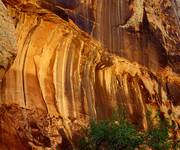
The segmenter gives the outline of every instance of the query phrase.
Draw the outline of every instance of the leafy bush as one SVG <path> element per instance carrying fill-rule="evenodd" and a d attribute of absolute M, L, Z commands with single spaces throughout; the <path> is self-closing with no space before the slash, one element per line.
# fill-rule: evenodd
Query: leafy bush
<path fill-rule="evenodd" d="M 169 139 L 168 132 L 168 128 L 154 128 L 154 129 L 149 131 L 148 136 L 147 145 L 148 145 L 154 149 L 157 150 L 167 150 L 169 149 L 171 145 L 170 141 L 167 140 Z"/>
<path fill-rule="evenodd" d="M 143 141 L 142 135 L 138 132 L 137 131 L 133 125 L 126 121 L 122 121 L 121 123 L 114 121 L 115 122 L 107 121 L 108 120 L 104 121 L 96 122 L 91 123 L 91 125 L 89 129 L 88 138 L 84 138 L 84 140 L 81 140 L 80 146 L 80 150 L 93 149 L 110 149 L 114 150 L 123 149 L 127 149 L 132 150 L 140 145 Z"/>
<path fill-rule="evenodd" d="M 113 124 L 111 127 L 111 130 L 109 142 L 111 146 L 111 149 L 115 150 L 120 149 L 134 149 L 140 145 L 143 141 L 143 139 L 142 135 L 138 132 L 137 131 L 134 126 L 130 123 L 126 121 L 122 121 L 117 124 Z"/>
<path fill-rule="evenodd" d="M 169 138 L 168 132 L 169 128 L 168 123 L 165 121 L 160 121 L 160 122 L 156 127 L 152 127 L 149 131 L 145 132 L 141 132 L 137 130 L 133 124 L 128 121 L 124 115 L 124 111 L 120 110 L 121 111 L 117 110 L 114 114 L 112 118 L 108 120 L 98 121 L 100 122 L 94 121 L 91 123 L 87 133 L 87 137 L 83 138 L 80 143 L 79 150 L 133 150 L 136 148 L 143 149 L 142 145 L 146 145 L 146 146 L 151 148 L 154 150 L 167 150 L 171 148 L 172 146 L 173 141 Z"/>

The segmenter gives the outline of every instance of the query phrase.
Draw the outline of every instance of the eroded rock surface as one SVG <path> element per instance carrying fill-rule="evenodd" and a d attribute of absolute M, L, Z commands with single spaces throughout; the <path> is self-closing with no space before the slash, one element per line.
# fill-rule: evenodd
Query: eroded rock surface
<path fill-rule="evenodd" d="M 4 77 L 1 90 L 0 111 L 0 116 L 2 136 L 0 138 L 1 149 L 5 150 L 10 148 L 19 149 L 54 149 L 57 147 L 60 149 L 72 149 L 75 147 L 78 137 L 82 136 L 81 127 L 86 127 L 91 119 L 103 119 L 109 117 L 116 106 L 122 106 L 126 108 L 129 117 L 135 124 L 144 129 L 148 128 L 147 123 L 146 113 L 149 108 L 154 116 L 158 109 L 174 126 L 176 132 L 179 132 L 180 120 L 179 92 L 180 82 L 178 71 L 169 65 L 170 56 L 174 57 L 177 53 L 176 61 L 177 69 L 179 60 L 178 53 L 178 49 L 170 49 L 169 46 L 177 48 L 179 38 L 170 34 L 168 29 L 164 27 L 164 23 L 172 28 L 178 34 L 176 19 L 172 17 L 172 22 L 168 19 L 163 17 L 162 10 L 165 8 L 153 1 L 148 5 L 146 4 L 147 0 L 136 0 L 129 3 L 126 1 L 99 1 L 98 4 L 96 0 L 82 1 L 75 0 L 71 1 L 58 0 L 56 1 L 16 0 L 3 0 L 13 19 L 17 35 L 18 54 L 14 62 Z M 131 16 L 140 18 L 131 27 L 135 29 L 124 28 L 122 25 L 131 22 Z M 165 34 L 173 38 L 173 42 L 170 40 L 160 41 L 156 39 L 165 39 Z M 157 14 L 152 14 L 155 12 L 152 8 L 157 8 Z M 143 8 L 138 12 L 136 6 Z M 134 12 L 129 11 L 129 5 Z"/>
<path fill-rule="evenodd" d="M 16 42 L 15 28 L 11 17 L 9 15 L 7 10 L 1 0 L 0 3 L 0 79 L 1 81 L 3 77 L 5 72 L 13 61 L 15 57 L 17 51 Z"/>

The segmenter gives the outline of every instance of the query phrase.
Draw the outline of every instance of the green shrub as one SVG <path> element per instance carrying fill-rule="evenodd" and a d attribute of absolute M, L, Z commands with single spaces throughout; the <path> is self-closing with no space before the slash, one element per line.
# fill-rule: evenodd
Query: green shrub
<path fill-rule="evenodd" d="M 85 149 L 83 150 L 90 149 L 107 149 L 108 146 L 108 150 L 110 149 L 114 150 L 125 149 L 132 150 L 139 146 L 143 141 L 142 135 L 138 132 L 132 124 L 126 121 L 122 121 L 121 123 L 114 121 L 115 122 L 105 121 L 101 121 L 99 122 L 95 122 L 91 123 L 91 125 L 89 129 L 88 138 L 84 138 L 84 140 L 81 140 L 80 149 Z"/>
<path fill-rule="evenodd" d="M 125 115 L 124 110 L 117 110 L 113 115 L 111 119 L 97 122 L 98 121 L 93 121 L 90 125 L 89 129 L 88 127 L 87 137 L 83 138 L 80 143 L 79 146 L 79 150 L 133 150 L 136 148 L 143 149 L 143 145 L 151 148 L 154 150 L 167 150 L 171 148 L 173 143 L 173 141 L 169 138 L 168 131 L 170 127 L 166 121 L 166 120 L 162 121 L 155 127 L 150 128 L 150 130 L 146 132 L 141 132 L 137 130 L 133 124 L 128 121 L 124 115 Z"/>
<path fill-rule="evenodd" d="M 168 132 L 168 128 L 161 128 L 157 127 L 159 128 L 154 128 L 154 129 L 149 131 L 148 136 L 147 145 L 148 145 L 154 149 L 157 150 L 168 150 L 170 148 L 171 144 L 168 140 L 169 140 Z"/>
<path fill-rule="evenodd" d="M 97 146 L 101 144 L 102 142 L 110 140 L 108 138 L 108 137 L 110 133 L 110 131 L 109 122 L 107 121 L 102 121 L 98 123 L 96 122 L 91 123 L 91 126 L 89 134 L 90 134 L 92 142 L 94 142 Z"/>
<path fill-rule="evenodd" d="M 160 110 L 159 110 L 154 118 L 159 120 L 157 125 L 154 127 L 152 126 L 153 122 L 151 118 L 152 117 L 149 117 L 151 113 L 150 111 L 146 112 L 148 113 L 147 118 L 151 124 L 149 124 L 149 128 L 150 127 L 147 133 L 145 133 L 146 135 L 146 140 L 144 140 L 146 144 L 154 150 L 166 150 L 170 149 L 170 148 L 172 145 L 172 141 L 169 136 L 169 130 L 171 127 L 168 122 L 165 118 L 161 119 Z"/>
<path fill-rule="evenodd" d="M 142 135 L 138 132 L 132 124 L 126 121 L 122 121 L 118 123 L 120 124 L 112 124 L 111 131 L 111 133 L 109 141 L 111 148 L 111 149 L 115 150 L 122 149 L 132 149 L 132 150 L 139 146 L 143 141 Z"/>

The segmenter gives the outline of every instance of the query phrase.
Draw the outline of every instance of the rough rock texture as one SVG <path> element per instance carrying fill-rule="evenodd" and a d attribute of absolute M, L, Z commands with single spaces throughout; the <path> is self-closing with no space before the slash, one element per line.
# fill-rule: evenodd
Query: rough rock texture
<path fill-rule="evenodd" d="M 15 57 L 17 49 L 16 47 L 16 43 L 15 28 L 11 18 L 8 14 L 8 12 L 5 7 L 1 0 L 0 3 L 0 80 L 2 80 L 2 76 L 3 78 L 5 72 L 13 61 Z"/>
<path fill-rule="evenodd" d="M 107 0 L 103 1 L 91 0 L 83 1 L 73 0 L 74 4 L 68 1 L 54 1 L 38 1 L 38 4 L 42 7 L 54 12 L 61 17 L 63 16 L 66 20 L 70 19 L 74 21 L 81 29 L 89 33 L 93 37 L 99 41 L 107 48 L 110 53 L 114 53 L 117 55 L 122 56 L 132 61 L 136 61 L 150 68 L 156 69 L 167 63 L 171 65 L 174 71 L 179 72 L 179 55 L 180 47 L 179 49 L 180 37 L 180 22 L 178 17 L 178 13 L 179 1 L 163 0 L 158 0 L 154 1 L 150 0 L 112 0 L 114 1 Z M 166 54 L 169 57 L 167 62 L 163 62 L 160 60 L 165 59 Z M 130 34 L 126 31 L 135 31 L 139 33 L 134 34 Z M 129 45 L 133 45 L 132 47 Z"/>
<path fill-rule="evenodd" d="M 180 18 L 180 0 L 175 0 L 175 4 L 177 13 L 179 18 Z"/>
<path fill-rule="evenodd" d="M 4 0 L 5 3 L 13 19 L 16 32 L 18 51 L 17 57 L 3 79 L 1 90 L 0 109 L 0 128 L 1 132 L 0 141 L 0 149 L 6 150 L 7 149 L 55 149 L 56 147 L 67 150 L 75 147 L 78 137 L 82 135 L 81 127 L 87 126 L 90 119 L 101 119 L 109 117 L 114 109 L 119 105 L 126 108 L 130 119 L 141 128 L 147 128 L 146 112 L 149 108 L 154 116 L 159 108 L 163 116 L 168 118 L 171 123 L 175 125 L 175 130 L 178 134 L 180 123 L 180 91 L 180 78 L 178 73 L 179 61 L 179 32 L 178 19 L 174 17 L 177 11 L 172 2 L 165 0 L 160 2 L 144 0 L 124 1 L 126 0 L 102 1 L 90 0 L 85 1 L 71 0 L 44 1 L 28 0 Z M 132 12 L 128 9 L 132 8 Z"/>

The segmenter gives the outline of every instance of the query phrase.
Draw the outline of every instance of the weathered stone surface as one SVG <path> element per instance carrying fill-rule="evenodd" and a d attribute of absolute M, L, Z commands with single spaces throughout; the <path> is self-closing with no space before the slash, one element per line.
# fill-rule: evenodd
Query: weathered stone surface
<path fill-rule="evenodd" d="M 135 30 L 143 33 L 137 33 L 131 30 L 127 31 L 121 26 L 131 14 L 128 9 L 128 3 L 124 1 L 100 1 L 98 4 L 97 1 L 68 1 L 60 0 L 56 1 L 4 0 L 5 3 L 13 19 L 16 28 L 18 52 L 16 59 L 6 74 L 2 84 L 0 104 L 0 116 L 2 136 L 0 140 L 1 149 L 5 150 L 12 148 L 10 145 L 15 149 L 52 149 L 58 146 L 59 149 L 72 149 L 75 145 L 76 141 L 81 134 L 81 127 L 87 126 L 90 119 L 101 119 L 109 117 L 114 109 L 119 105 L 125 107 L 131 120 L 137 125 L 142 128 L 147 128 L 146 112 L 149 108 L 154 115 L 159 108 L 165 117 L 169 118 L 169 121 L 174 124 L 177 132 L 179 131 L 180 119 L 179 93 L 180 79 L 179 74 L 175 73 L 168 64 L 169 58 L 166 47 L 154 39 L 156 35 L 147 33 L 153 30 L 142 30 L 138 23 Z M 167 31 L 163 26 L 156 26 L 159 22 L 155 22 L 156 24 L 151 28 L 156 28 Z M 137 11 L 133 2 L 131 3 L 133 11 Z M 122 54 L 118 52 L 119 46 L 123 50 Z M 76 25 L 80 26 L 84 19 L 83 25 L 80 30 Z M 146 19 L 144 26 L 150 27 Z M 156 16 L 149 12 L 149 18 Z M 81 14 L 82 19 L 81 21 L 77 14 Z M 141 13 L 136 12 L 135 15 L 143 14 L 141 9 Z M 164 20 L 160 18 L 158 21 L 162 23 Z M 93 22 L 92 28 L 88 21 Z M 143 18 L 140 15 L 137 21 Z M 141 6 L 137 2 L 135 6 Z M 94 40 L 89 34 L 93 34 Z M 115 14 L 119 11 L 119 16 Z M 174 25 L 170 25 L 174 30 Z M 82 32 L 82 27 L 86 28 Z M 88 12 L 87 16 L 83 15 Z"/>
<path fill-rule="evenodd" d="M 157 38 L 164 47 L 168 56 L 169 64 L 171 64 L 174 71 L 179 72 L 180 68 L 179 69 L 180 55 L 180 23 L 175 6 L 174 1 L 165 0 L 163 1 L 149 1 L 147 0 L 147 2 L 145 2 L 145 8 L 148 20 L 152 29 L 152 30 Z M 162 19 L 157 19 L 160 18 Z"/>
<path fill-rule="evenodd" d="M 5 7 L 1 0 L 0 3 L 0 81 L 4 75 L 5 71 L 7 70 L 9 66 L 13 61 L 16 54 L 17 49 L 16 46 L 16 41 L 15 30 L 14 25 L 11 18 L 8 14 L 8 12 Z"/>
<path fill-rule="evenodd" d="M 89 33 L 93 37 L 99 41 L 107 48 L 109 52 L 122 56 L 132 61 L 136 61 L 150 68 L 156 69 L 162 67 L 162 62 L 160 61 L 166 57 L 162 55 L 168 56 L 168 63 L 172 65 L 174 71 L 179 72 L 179 64 L 180 60 L 179 55 L 180 47 L 179 49 L 180 37 L 180 22 L 178 17 L 178 13 L 179 1 L 163 0 L 153 0 L 133 0 L 129 1 L 121 0 L 111 1 L 107 0 L 103 1 L 90 0 L 86 1 L 77 1 L 73 0 L 72 3 L 61 1 L 54 1 L 40 1 L 39 5 L 45 8 L 54 12 L 61 17 L 63 16 L 67 20 L 71 19 L 83 30 Z M 133 35 L 126 31 L 137 31 L 140 33 Z M 74 3 L 74 8 L 70 5 Z M 151 39 L 150 33 L 153 37 Z M 128 45 L 134 45 L 131 47 Z M 154 55 L 151 57 L 147 56 Z M 144 60 L 148 59 L 148 61 Z M 143 61 L 142 56 L 144 59 Z"/>
<path fill-rule="evenodd" d="M 180 0 L 175 0 L 174 3 L 175 4 L 178 17 L 180 18 Z"/>

